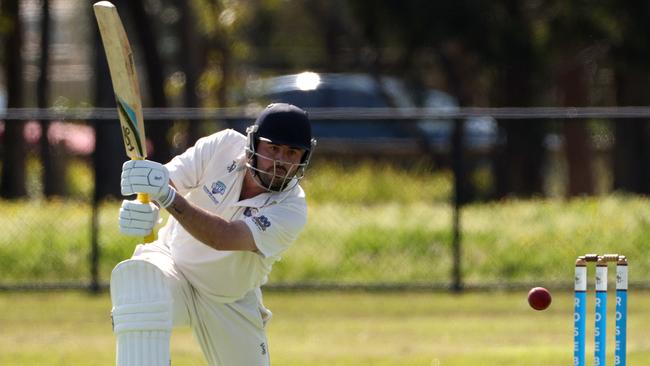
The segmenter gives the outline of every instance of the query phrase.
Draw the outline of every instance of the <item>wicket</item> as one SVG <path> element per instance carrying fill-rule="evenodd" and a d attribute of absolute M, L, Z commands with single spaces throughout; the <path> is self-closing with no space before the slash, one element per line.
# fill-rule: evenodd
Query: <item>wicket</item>
<path fill-rule="evenodd" d="M 615 341 L 614 366 L 626 366 L 627 309 L 628 263 L 626 256 L 615 254 L 607 254 L 600 256 L 596 254 L 588 254 L 577 258 L 575 265 L 575 281 L 574 320 L 574 366 L 585 366 L 586 301 L 587 297 L 587 263 L 596 262 L 595 297 L 594 358 L 594 366 L 606 366 L 606 339 L 607 301 L 607 279 L 608 263 L 616 261 L 616 291 L 615 324 Z"/>

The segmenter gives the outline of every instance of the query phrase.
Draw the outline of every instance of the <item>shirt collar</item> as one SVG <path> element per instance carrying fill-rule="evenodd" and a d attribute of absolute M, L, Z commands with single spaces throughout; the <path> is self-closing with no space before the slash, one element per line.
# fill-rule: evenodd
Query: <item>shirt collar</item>
<path fill-rule="evenodd" d="M 287 191 L 279 192 L 267 192 L 261 193 L 253 197 L 243 200 L 234 203 L 235 206 L 250 207 L 260 208 L 280 203 L 295 193 L 299 186 L 297 185 L 291 189 Z"/>

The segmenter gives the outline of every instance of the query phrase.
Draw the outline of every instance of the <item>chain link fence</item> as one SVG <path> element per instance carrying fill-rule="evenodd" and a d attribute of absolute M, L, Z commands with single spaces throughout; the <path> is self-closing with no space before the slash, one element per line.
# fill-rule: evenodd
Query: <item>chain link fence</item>
<path fill-rule="evenodd" d="M 595 150 L 596 174 L 602 181 L 599 195 L 571 200 L 557 199 L 566 183 L 566 159 L 564 143 L 549 123 L 544 168 L 546 196 L 530 200 L 489 201 L 462 205 L 458 198 L 459 177 L 474 180 L 480 186 L 494 184 L 489 169 L 495 160 L 489 149 L 476 156 L 469 153 L 454 156 L 454 130 L 448 131 L 445 151 L 451 163 L 446 164 L 421 153 L 421 140 L 401 141 L 408 149 L 396 149 L 396 140 L 363 136 L 363 140 L 325 139 L 303 185 L 308 194 L 309 210 L 308 225 L 295 244 L 274 267 L 268 287 L 283 289 L 305 288 L 426 289 L 493 288 L 527 287 L 532 284 L 547 283 L 568 287 L 571 283 L 575 256 L 591 252 L 619 252 L 630 257 L 632 279 L 650 273 L 650 260 L 641 255 L 650 247 L 649 202 L 643 197 L 611 193 L 611 152 L 607 146 Z M 47 200 L 42 195 L 41 164 L 37 153 L 31 148 L 27 158 L 28 199 L 0 201 L 0 289 L 59 288 L 82 288 L 97 289 L 106 287 L 112 267 L 130 256 L 139 239 L 120 235 L 117 224 L 119 200 L 92 202 L 92 162 L 88 150 L 80 151 L 67 144 L 65 184 L 75 188 L 69 197 Z M 650 108 L 497 109 L 468 108 L 452 112 L 424 109 L 397 109 L 317 110 L 309 111 L 313 120 L 326 120 L 334 126 L 347 121 L 391 120 L 396 124 L 412 124 L 422 120 L 459 121 L 469 117 L 488 116 L 498 119 L 534 119 L 536 123 L 573 119 L 602 121 L 590 136 L 594 146 L 603 141 L 610 141 L 614 123 L 620 118 L 650 118 Z M 45 119 L 72 122 L 66 127 L 88 130 L 91 119 L 117 124 L 115 110 L 43 110 L 21 109 L 8 111 L 4 117 L 7 121 Z M 240 128 L 241 121 L 250 121 L 258 112 L 241 109 L 213 110 L 202 109 L 164 110 L 145 110 L 146 119 L 220 120 L 222 125 Z M 361 157 L 358 147 L 373 145 L 372 154 Z M 34 126 L 27 124 L 26 143 L 34 142 L 27 131 Z M 501 143 L 498 133 L 493 143 Z"/>

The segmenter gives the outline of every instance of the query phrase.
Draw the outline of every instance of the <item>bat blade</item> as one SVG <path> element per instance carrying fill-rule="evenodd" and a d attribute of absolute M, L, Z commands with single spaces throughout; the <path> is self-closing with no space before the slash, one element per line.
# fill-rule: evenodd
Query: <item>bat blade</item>
<path fill-rule="evenodd" d="M 139 86 L 132 49 L 116 8 L 113 4 L 107 1 L 99 1 L 92 6 L 94 10 L 101 36 L 109 68 L 117 105 L 126 153 L 131 159 L 144 159 L 147 155 L 145 141 L 145 134 Z"/>
<path fill-rule="evenodd" d="M 105 52 L 113 86 L 126 154 L 132 159 L 145 159 L 147 155 L 145 140 L 145 133 L 139 85 L 132 50 L 126 33 L 116 8 L 113 4 L 107 1 L 101 1 L 94 4 L 93 7 Z M 138 201 L 148 203 L 150 198 L 146 194 L 138 193 Z M 154 232 L 144 238 L 146 243 L 154 241 Z"/>

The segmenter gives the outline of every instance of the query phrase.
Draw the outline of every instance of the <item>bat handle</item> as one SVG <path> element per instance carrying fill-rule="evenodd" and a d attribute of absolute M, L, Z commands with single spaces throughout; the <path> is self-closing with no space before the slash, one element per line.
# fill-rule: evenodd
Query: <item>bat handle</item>
<path fill-rule="evenodd" d="M 144 193 L 138 193 L 137 196 L 137 200 L 142 203 L 148 203 L 150 202 L 149 195 Z M 144 237 L 144 242 L 146 243 L 150 243 L 154 241 L 155 239 L 155 233 L 153 229 L 152 232 L 148 234 L 148 235 Z"/>

